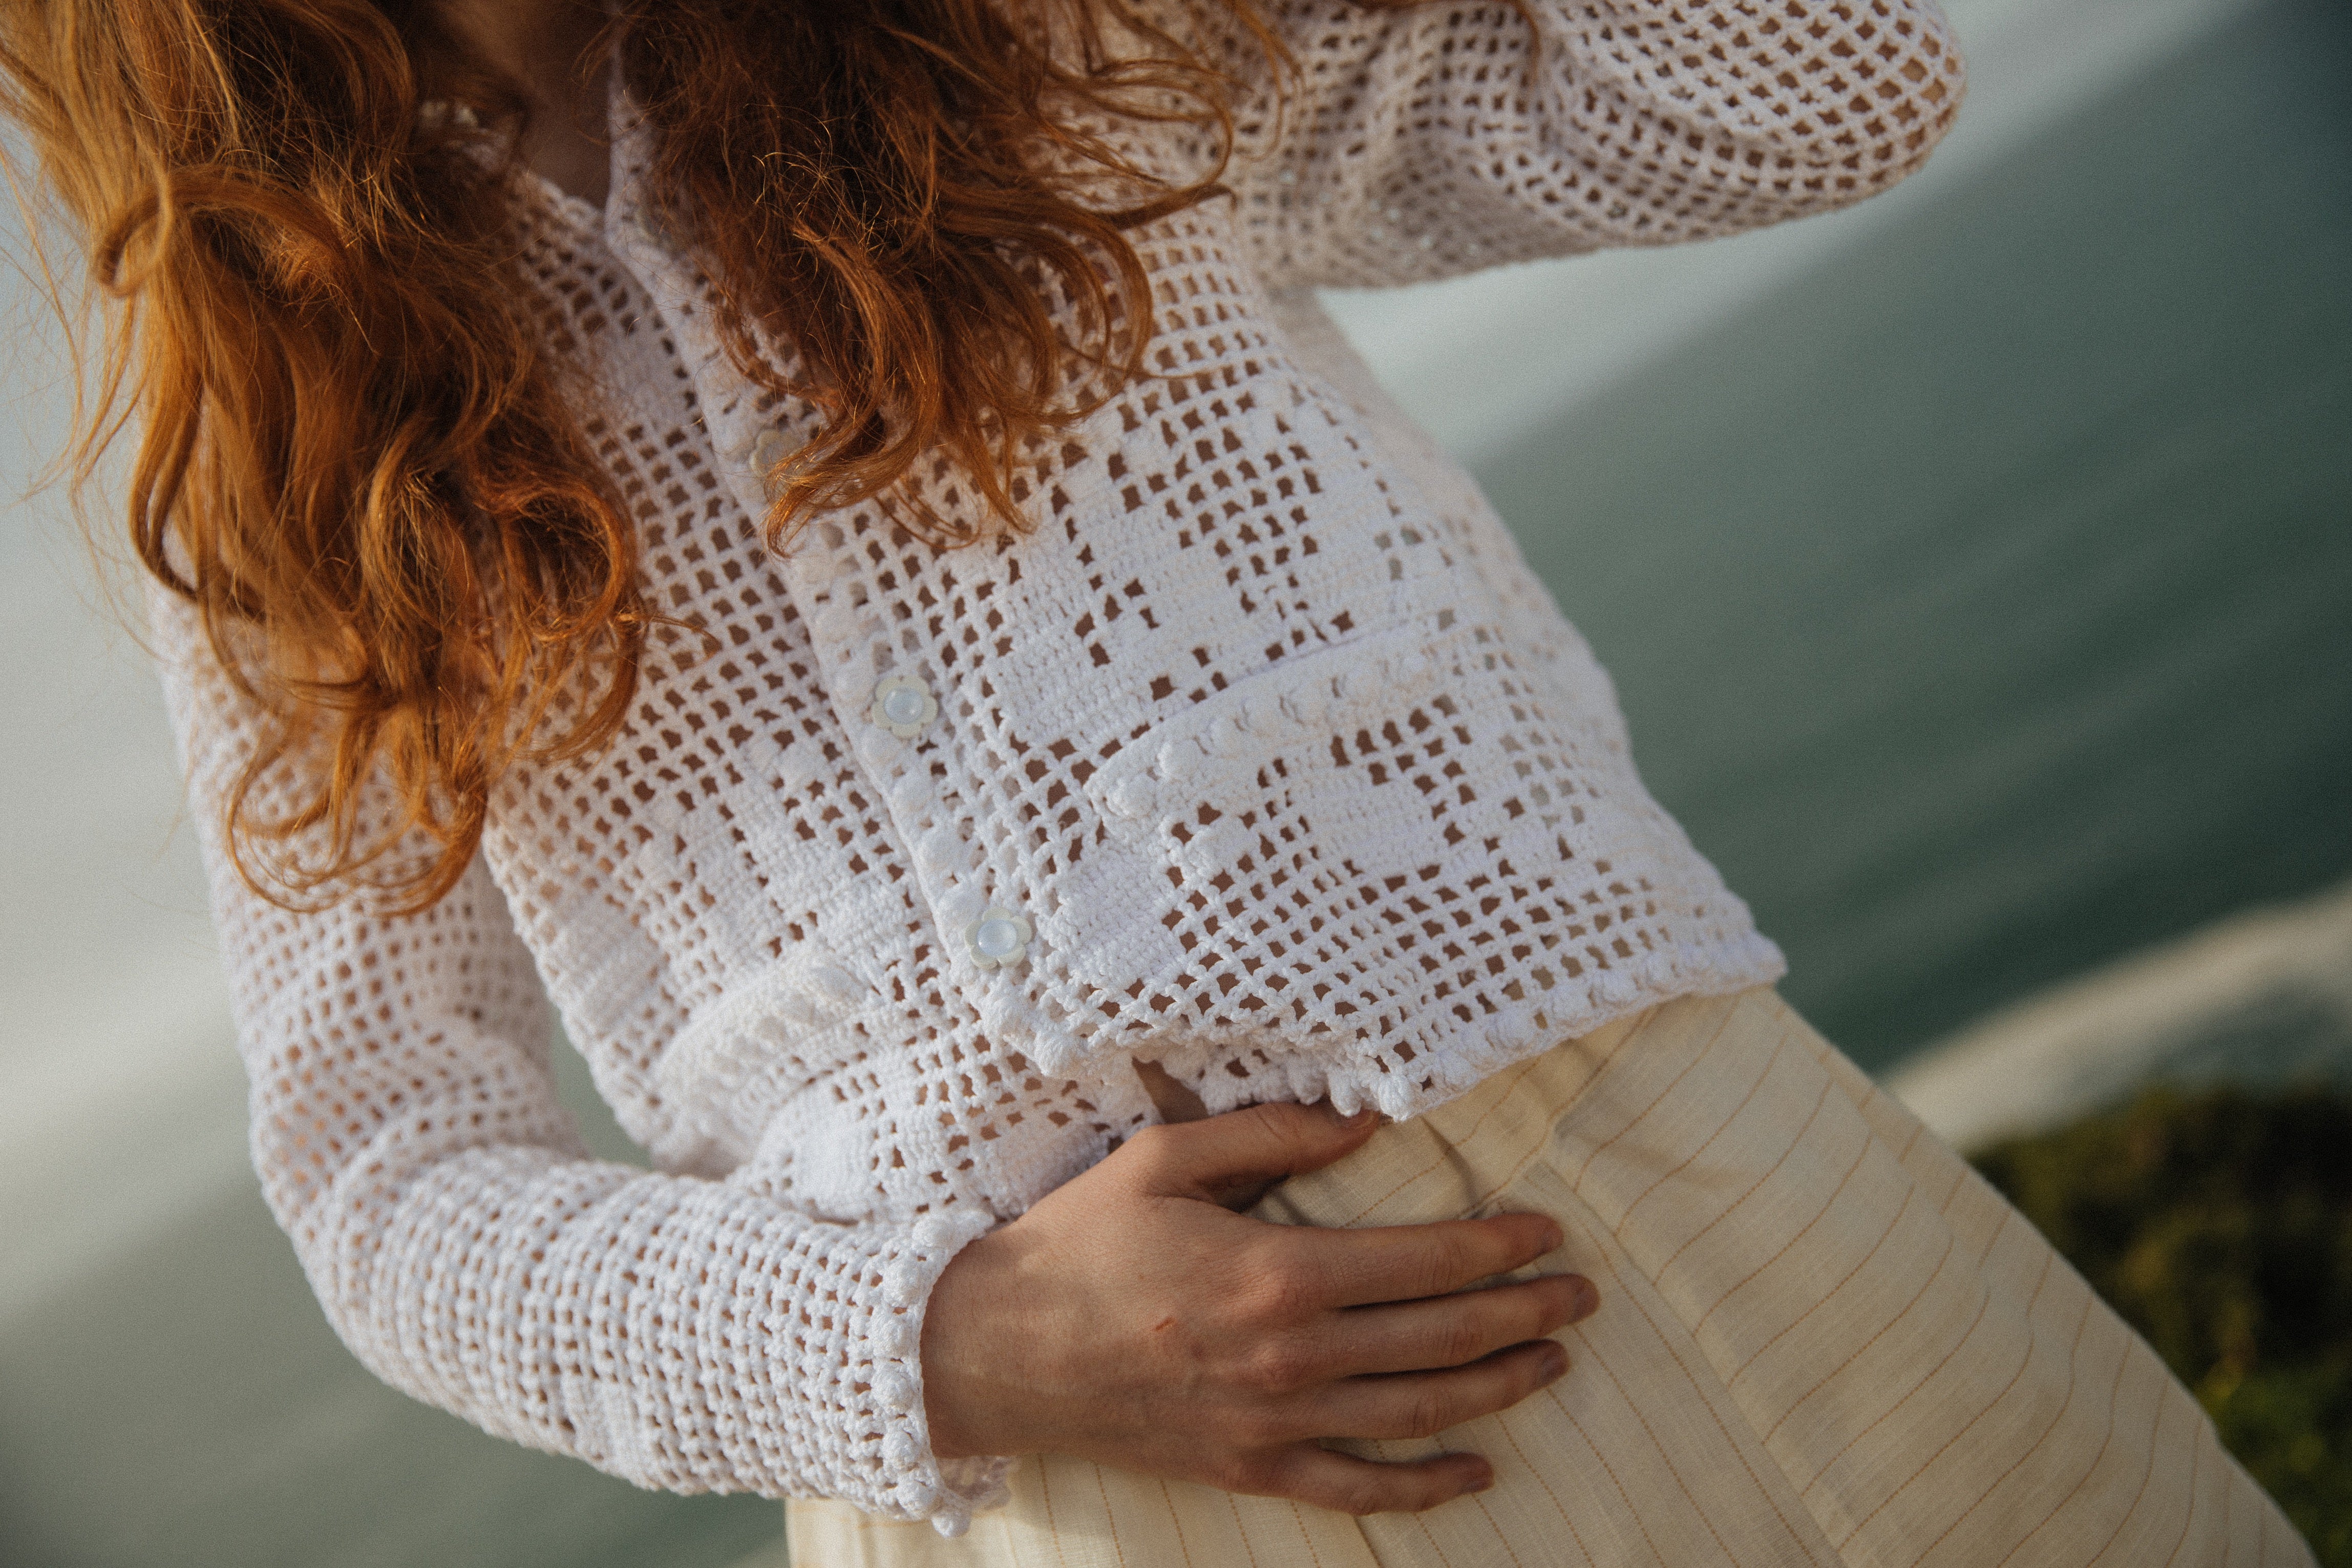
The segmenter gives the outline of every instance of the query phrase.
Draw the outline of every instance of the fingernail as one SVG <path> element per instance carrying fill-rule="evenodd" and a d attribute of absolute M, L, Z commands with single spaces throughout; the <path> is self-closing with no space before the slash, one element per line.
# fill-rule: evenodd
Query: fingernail
<path fill-rule="evenodd" d="M 1341 1125 L 1350 1130 L 1358 1129 L 1367 1124 L 1376 1118 L 1378 1114 L 1376 1108 L 1365 1107 L 1353 1113 L 1341 1118 Z"/>
<path fill-rule="evenodd" d="M 1598 1302 L 1597 1288 L 1588 1279 L 1580 1276 L 1568 1276 L 1571 1289 L 1571 1298 L 1570 1305 L 1570 1322 L 1580 1321 L 1590 1316 L 1597 1310 Z"/>
<path fill-rule="evenodd" d="M 1558 1250 L 1564 1243 L 1564 1233 L 1558 1222 L 1552 1222 L 1547 1233 L 1549 1239 L 1545 1248 L 1547 1252 Z"/>
<path fill-rule="evenodd" d="M 1566 1351 L 1561 1347 L 1555 1343 L 1549 1344 L 1542 1357 L 1541 1373 L 1544 1382 L 1548 1384 L 1557 1380 L 1568 1372 L 1570 1360 Z"/>

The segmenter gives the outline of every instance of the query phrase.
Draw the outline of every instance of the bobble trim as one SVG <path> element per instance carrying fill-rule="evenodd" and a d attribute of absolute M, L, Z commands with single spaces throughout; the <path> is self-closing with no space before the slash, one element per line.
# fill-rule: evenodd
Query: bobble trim
<path fill-rule="evenodd" d="M 1098 771 L 1087 786 L 1107 816 L 1131 821 L 1161 816 L 1234 780 L 1244 780 L 1302 730 L 1319 733 L 1339 728 L 1350 711 L 1392 709 L 1418 699 L 1435 684 L 1449 662 L 1444 650 L 1433 655 L 1422 627 L 1411 626 L 1305 656 L 1297 669 L 1276 668 L 1248 680 L 1163 726 L 1170 733 L 1157 750 L 1124 753 Z M 1390 644 L 1405 644 L 1387 655 L 1376 650 Z"/>
<path fill-rule="evenodd" d="M 1243 1079 L 1219 1069 L 1223 1063 L 1246 1054 L 1253 1041 L 1228 1037 L 1213 1049 L 1129 1037 L 1112 1045 L 1094 1045 L 1037 1011 L 1033 1056 L 1042 1070 L 1056 1077 L 1124 1084 L 1135 1057 L 1149 1048 L 1164 1069 L 1201 1092 L 1211 1113 L 1232 1110 L 1246 1100 L 1287 1099 L 1305 1104 L 1327 1098 L 1344 1115 L 1370 1107 L 1396 1121 L 1419 1115 L 1465 1091 L 1503 1068 L 1629 1014 L 1680 996 L 1728 994 L 1780 979 L 1788 966 L 1777 945 L 1752 932 L 1740 940 L 1654 951 L 1605 973 L 1559 987 L 1538 1003 L 1507 1009 L 1475 1026 L 1456 1025 L 1441 1031 L 1443 1045 L 1418 1057 L 1419 1077 L 1381 1070 L 1353 1034 L 1340 1031 L 1321 1037 L 1329 1043 L 1304 1047 L 1297 1037 L 1270 1030 L 1268 1059 Z"/>
<path fill-rule="evenodd" d="M 994 1217 L 982 1212 L 963 1211 L 921 1216 L 910 1228 L 907 1248 L 884 1268 L 880 1293 L 887 1307 L 876 1313 L 868 1337 L 877 1355 L 868 1384 L 884 1426 L 878 1455 L 891 1475 L 885 1481 L 896 1515 L 908 1520 L 928 1519 L 941 1534 L 952 1538 L 965 1533 L 974 1512 L 1003 1505 L 1009 1498 L 1010 1457 L 940 1462 L 931 1455 L 923 1398 L 919 1359 L 920 1311 L 938 1276 L 964 1246 L 994 1226 Z"/>

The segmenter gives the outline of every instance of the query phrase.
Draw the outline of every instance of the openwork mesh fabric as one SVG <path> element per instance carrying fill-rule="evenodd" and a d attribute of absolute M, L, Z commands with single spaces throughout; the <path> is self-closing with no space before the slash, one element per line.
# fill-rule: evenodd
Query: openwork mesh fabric
<path fill-rule="evenodd" d="M 1286 104 L 1239 116 L 1242 132 L 1273 151 L 1234 171 L 1255 267 L 1267 285 L 1374 286 L 1446 276 L 1496 263 L 1619 246 L 1676 243 L 1748 229 L 1849 204 L 1891 185 L 1913 170 L 1948 127 L 1964 89 L 1963 62 L 1933 0 L 1535 0 L 1533 34 L 1507 4 L 1428 4 L 1371 11 L 1341 0 L 1292 0 L 1273 8 L 1297 58 L 1300 91 Z"/>
<path fill-rule="evenodd" d="M 458 890 L 422 916 L 383 918 L 362 898 L 294 913 L 248 891 L 220 851 L 218 811 L 264 724 L 177 605 L 157 614 L 252 1079 L 256 1163 L 338 1331 L 386 1381 L 497 1432 L 662 1488 L 829 1495 L 952 1531 L 996 1493 L 999 1464 L 939 1465 L 929 1451 L 917 1350 L 928 1287 L 962 1243 L 1085 1168 L 1155 1114 L 1131 1064 L 1155 1058 L 1212 1107 L 1320 1096 L 1408 1117 L 1554 1039 L 1673 995 L 1735 991 L 1778 974 L 1780 957 L 1636 778 L 1610 685 L 1465 476 L 1394 413 L 1301 289 L 1404 280 L 1528 256 L 1696 237 L 1835 206 L 1894 182 L 1925 156 L 1960 96 L 1959 60 L 1937 16 L 1912 4 L 1535 3 L 1539 40 L 1512 6 L 1275 7 L 1298 68 L 1279 115 L 1262 64 L 1238 105 L 1244 153 L 1222 195 L 1137 233 L 1160 329 L 1152 373 L 1024 459 L 1026 536 L 947 553 L 919 544 L 879 505 L 824 514 L 781 556 L 761 542 L 764 485 L 817 416 L 754 391 L 717 346 L 706 280 L 638 203 L 646 139 L 621 104 L 614 197 L 601 213 L 546 190 L 519 199 L 523 275 L 549 332 L 593 378 L 583 417 L 635 520 L 646 598 L 673 623 L 657 633 L 623 733 L 593 758 L 515 770 L 498 788 L 481 858 Z M 552 1095 L 546 997 L 655 1173 L 590 1161 Z M 975 503 L 944 466 L 903 494 L 950 515 Z M 1159 131 L 1171 171 L 1202 150 Z"/>

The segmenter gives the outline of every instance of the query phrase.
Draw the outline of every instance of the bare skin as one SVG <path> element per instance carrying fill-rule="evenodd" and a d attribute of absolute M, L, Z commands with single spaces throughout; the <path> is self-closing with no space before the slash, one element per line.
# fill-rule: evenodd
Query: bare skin
<path fill-rule="evenodd" d="M 1567 1353 L 1549 1337 L 1595 1310 L 1591 1282 L 1573 1274 L 1479 1286 L 1536 1262 L 1561 1244 L 1554 1221 L 1527 1215 L 1382 1229 L 1322 1230 L 1256 1222 L 1242 1214 L 1280 1180 L 1334 1163 L 1373 1135 L 1376 1118 L 1342 1119 L 1327 1108 L 1270 1104 L 1209 1119 L 1183 1088 L 1149 1066 L 1141 1073 L 1165 1119 L 1004 1226 L 966 1247 L 941 1274 L 928 1301 L 920 1351 L 929 1432 L 940 1458 L 1056 1451 L 1137 1471 L 1359 1514 L 1426 1509 L 1493 1484 L 1493 1468 L 1480 1456 L 1454 1453 L 1414 1463 L 1376 1464 L 1323 1448 L 1322 1439 L 1423 1437 L 1517 1403 L 1566 1372 Z M 524 162 L 561 188 L 601 206 L 608 182 L 604 63 L 589 58 L 604 16 L 579 0 L 445 0 L 444 16 L 457 35 L 523 88 L 534 102 Z"/>
<path fill-rule="evenodd" d="M 1412 1464 L 1372 1463 L 1322 1448 L 1322 1438 L 1421 1438 L 1517 1403 L 1566 1372 L 1567 1352 L 1547 1337 L 1591 1313 L 1598 1298 L 1589 1279 L 1565 1274 L 1473 1289 L 1478 1282 L 1531 1264 L 1561 1244 L 1558 1225 L 1533 1214 L 1389 1228 L 1323 1230 L 1265 1223 L 1240 1214 L 1281 1179 L 1334 1163 L 1371 1137 L 1377 1119 L 1344 1120 L 1324 1106 L 1267 1105 L 1185 1124 L 1149 1129 L 1011 1224 L 969 1245 L 940 1277 L 929 1300 L 921 1348 L 930 1436 L 941 1457 L 1057 1451 L 1133 1470 L 1359 1514 L 1425 1509 L 1492 1484 L 1493 1468 L 1482 1457 L 1457 1453 Z"/>
<path fill-rule="evenodd" d="M 609 185 L 609 142 L 606 121 L 607 65 L 602 54 L 591 52 L 607 19 L 598 5 L 573 0 L 443 0 L 441 14 L 446 25 L 474 52 L 522 88 L 533 109 L 520 151 L 525 164 L 566 192 L 601 207 Z"/>

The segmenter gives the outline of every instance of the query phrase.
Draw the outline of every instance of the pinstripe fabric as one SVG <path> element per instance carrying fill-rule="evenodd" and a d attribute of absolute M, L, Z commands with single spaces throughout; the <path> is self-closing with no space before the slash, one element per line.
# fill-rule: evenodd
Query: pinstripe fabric
<path fill-rule="evenodd" d="M 1371 1458 L 1468 1448 L 1496 1463 L 1496 1488 L 1420 1516 L 1344 1517 L 1047 1457 L 1019 1467 L 1012 1503 L 953 1542 L 921 1526 L 871 1521 L 841 1503 L 788 1505 L 796 1568 L 1013 1564 L 1061 1567 L 1534 1568 L 1534 1564 L 1858 1568 L 2308 1567 L 2313 1559 L 2284 1518 L 2224 1452 L 2191 1396 L 2005 1202 L 1768 990 L 1666 1004 L 1521 1063 L 1423 1117 L 1388 1128 L 1340 1165 L 1287 1184 L 1259 1208 L 1265 1218 L 1327 1226 L 1393 1224 L 1521 1208 L 1556 1215 L 1568 1238 L 1545 1268 L 1578 1268 L 1601 1287 L 1601 1310 L 1563 1335 L 1575 1364 L 1549 1391 L 1430 1442 L 1349 1445 Z"/>

